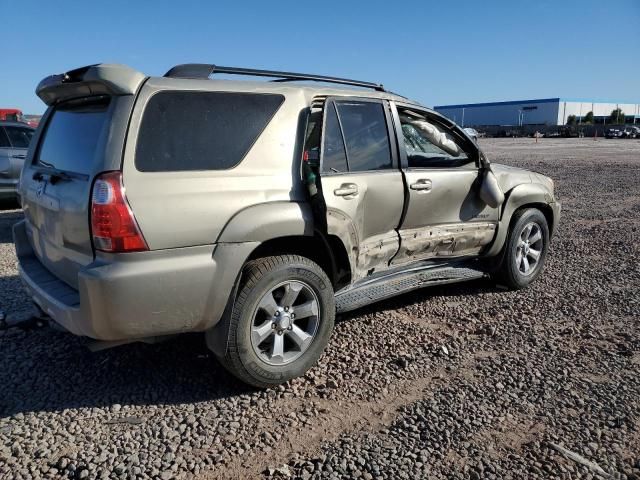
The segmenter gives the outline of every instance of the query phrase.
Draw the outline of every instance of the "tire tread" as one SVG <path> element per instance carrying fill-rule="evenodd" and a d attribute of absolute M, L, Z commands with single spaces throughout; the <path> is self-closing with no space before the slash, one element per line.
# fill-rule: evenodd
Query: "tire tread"
<path fill-rule="evenodd" d="M 548 224 L 542 211 L 536 208 L 530 207 L 526 207 L 518 210 L 514 213 L 511 219 L 507 238 L 505 242 L 502 261 L 500 266 L 495 275 L 496 279 L 501 283 L 510 289 L 514 290 L 521 289 L 527 286 L 539 276 L 543 269 L 549 245 L 549 239 Z M 529 282 L 523 283 L 521 279 L 515 276 L 511 266 L 512 259 L 510 250 L 515 228 L 523 217 L 530 215 L 540 215 L 540 220 L 544 227 L 544 249 L 542 256 L 541 264 L 537 272 L 534 272 Z"/>

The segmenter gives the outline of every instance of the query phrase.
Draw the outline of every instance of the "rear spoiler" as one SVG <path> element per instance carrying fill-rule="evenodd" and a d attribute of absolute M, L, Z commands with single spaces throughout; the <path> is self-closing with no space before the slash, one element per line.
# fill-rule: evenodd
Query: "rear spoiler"
<path fill-rule="evenodd" d="M 147 77 L 142 73 L 125 65 L 115 64 L 96 64 L 75 69 L 62 74 L 53 75 L 45 78 L 39 83 L 36 89 L 36 93 L 44 103 L 50 106 L 65 100 L 81 97 L 99 95 L 134 95 Z"/>

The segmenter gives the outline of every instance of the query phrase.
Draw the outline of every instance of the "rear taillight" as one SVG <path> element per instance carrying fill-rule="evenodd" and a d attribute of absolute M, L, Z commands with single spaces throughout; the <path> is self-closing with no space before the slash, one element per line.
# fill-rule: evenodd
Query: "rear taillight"
<path fill-rule="evenodd" d="M 109 252 L 131 252 L 149 250 L 146 242 L 138 226 L 132 211 L 126 200 L 121 171 L 101 173 L 96 179 L 93 187 L 91 211 L 91 227 L 94 247 L 98 250 Z"/>

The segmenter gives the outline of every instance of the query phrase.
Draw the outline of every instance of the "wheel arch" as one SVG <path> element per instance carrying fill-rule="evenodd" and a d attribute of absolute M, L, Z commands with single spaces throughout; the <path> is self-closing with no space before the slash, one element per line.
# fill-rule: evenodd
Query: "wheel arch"
<path fill-rule="evenodd" d="M 334 290 L 338 290 L 350 282 L 352 273 L 347 252 L 345 246 L 337 236 L 324 234 L 316 230 L 312 236 L 291 235 L 272 238 L 260 243 L 251 253 L 247 259 L 249 261 L 268 256 L 287 254 L 296 254 L 308 258 L 318 264 L 325 272 L 332 282 Z"/>
<path fill-rule="evenodd" d="M 288 201 L 274 201 L 248 206 L 235 214 L 227 223 L 222 230 L 216 242 L 219 243 L 264 242 L 278 237 L 291 236 L 312 236 L 314 232 L 314 222 L 311 208 L 307 203 Z"/>
<path fill-rule="evenodd" d="M 497 230 L 496 237 L 485 255 L 487 257 L 499 255 L 507 239 L 514 215 L 518 211 L 527 208 L 535 208 L 541 211 L 545 217 L 548 224 L 550 235 L 555 231 L 558 220 L 556 212 L 551 206 L 554 202 L 553 196 L 544 186 L 537 184 L 522 184 L 512 189 L 506 194 Z"/>

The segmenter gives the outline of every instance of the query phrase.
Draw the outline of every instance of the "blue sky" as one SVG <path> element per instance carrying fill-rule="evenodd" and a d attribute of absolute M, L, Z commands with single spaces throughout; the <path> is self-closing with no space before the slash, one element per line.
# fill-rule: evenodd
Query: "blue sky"
<path fill-rule="evenodd" d="M 102 3 L 64 0 L 0 0 L 4 50 L 0 72 L 0 107 L 19 107 L 26 113 L 41 113 L 45 108 L 33 92 L 42 77 L 95 62 L 124 63 L 151 75 L 161 75 L 176 63 L 197 62 L 318 73 L 382 82 L 387 88 L 430 105 L 552 97 L 602 98 L 640 103 L 640 0 L 563 0 L 535 0 L 381 1 L 351 2 L 347 0 L 234 2 L 110 0 Z"/>

